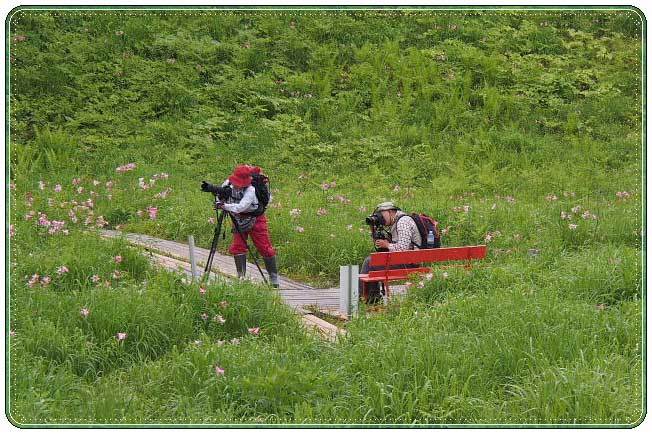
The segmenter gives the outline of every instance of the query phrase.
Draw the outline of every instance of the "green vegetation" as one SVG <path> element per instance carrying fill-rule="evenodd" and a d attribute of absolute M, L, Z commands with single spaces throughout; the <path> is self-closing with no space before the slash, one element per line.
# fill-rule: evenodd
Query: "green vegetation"
<path fill-rule="evenodd" d="M 631 9 L 575 13 L 531 11 L 206 12 L 18 11 L 10 21 L 10 258 L 9 417 L 17 423 L 170 423 L 601 424 L 634 425 L 643 418 L 642 308 L 642 129 L 641 18 Z M 198 245 L 208 247 L 213 233 L 211 197 L 198 191 L 201 180 L 222 181 L 237 163 L 259 164 L 271 178 L 274 197 L 268 216 L 282 274 L 323 287 L 335 285 L 340 265 L 360 263 L 373 247 L 363 220 L 381 200 L 394 200 L 405 210 L 426 212 L 441 222 L 444 246 L 488 243 L 489 257 L 473 270 L 435 268 L 432 278 L 414 282 L 407 297 L 392 302 L 384 313 L 360 316 L 346 324 L 348 335 L 336 343 L 324 342 L 306 332 L 273 291 L 245 283 L 211 285 L 203 295 L 199 287 L 151 266 L 146 256 L 123 241 L 102 239 L 96 232 L 101 226 L 183 241 L 192 233 Z"/>

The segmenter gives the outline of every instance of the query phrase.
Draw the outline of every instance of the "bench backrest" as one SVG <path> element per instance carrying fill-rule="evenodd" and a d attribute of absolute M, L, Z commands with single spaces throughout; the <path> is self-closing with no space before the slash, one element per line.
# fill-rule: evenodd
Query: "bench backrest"
<path fill-rule="evenodd" d="M 385 252 L 371 253 L 370 266 L 385 266 L 434 262 L 455 261 L 477 259 L 482 259 L 486 257 L 487 250 L 486 245 L 479 245 L 477 246 L 469 246 L 429 249 L 413 250 L 397 252 Z"/>

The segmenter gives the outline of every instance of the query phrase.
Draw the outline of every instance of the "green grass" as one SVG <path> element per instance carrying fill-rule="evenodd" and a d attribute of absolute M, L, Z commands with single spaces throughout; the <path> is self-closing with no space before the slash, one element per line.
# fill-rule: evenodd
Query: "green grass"
<path fill-rule="evenodd" d="M 17 424 L 137 424 L 141 423 L 212 424 L 545 424 L 636 425 L 643 419 L 643 218 L 641 125 L 640 19 L 628 9 L 579 14 L 519 12 L 419 13 L 258 13 L 129 16 L 118 13 L 68 15 L 23 9 L 10 23 L 11 117 L 9 219 L 15 233 L 10 239 L 8 417 Z M 414 281 L 406 298 L 393 301 L 383 313 L 359 316 L 346 324 L 347 336 L 332 344 L 304 331 L 298 319 L 270 289 L 244 283 L 211 285 L 204 295 L 177 274 L 152 267 L 145 253 L 121 240 L 102 239 L 95 229 L 105 227 L 183 241 L 193 234 L 198 246 L 208 247 L 213 234 L 211 197 L 198 191 L 201 180 L 220 182 L 241 162 L 260 164 L 271 178 L 274 199 L 267 213 L 282 274 L 322 287 L 337 286 L 339 265 L 360 263 L 373 248 L 364 219 L 380 201 L 393 200 L 406 210 L 424 212 L 441 222 L 444 246 L 488 244 L 488 257 L 472 269 L 435 269 L 432 280 Z M 65 222 L 60 230 L 38 224 L 41 212 L 49 222 Z M 130 162 L 137 165 L 132 171 L 115 171 Z"/>

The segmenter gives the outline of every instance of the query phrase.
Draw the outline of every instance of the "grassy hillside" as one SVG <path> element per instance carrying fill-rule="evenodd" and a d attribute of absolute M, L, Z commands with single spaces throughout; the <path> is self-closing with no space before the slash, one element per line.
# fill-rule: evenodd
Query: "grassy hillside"
<path fill-rule="evenodd" d="M 641 18 L 633 11 L 327 11 L 81 12 L 21 10 L 12 17 L 9 35 L 10 70 L 11 382 L 9 415 L 19 423 L 324 423 L 635 424 L 642 414 L 642 129 Z M 349 322 L 347 339 L 331 345 L 307 336 L 273 292 L 249 285 L 213 286 L 204 294 L 175 275 L 153 269 L 137 251 L 121 242 L 101 240 L 91 229 L 105 227 L 185 241 L 190 234 L 206 248 L 213 234 L 211 197 L 198 191 L 201 180 L 222 181 L 241 162 L 260 165 L 271 178 L 274 198 L 267 214 L 282 273 L 323 287 L 336 284 L 340 264 L 360 263 L 373 248 L 364 219 L 380 201 L 393 200 L 407 211 L 424 211 L 441 222 L 444 246 L 487 243 L 489 258 L 474 271 L 435 271 L 433 279 L 415 282 L 407 299 L 392 303 L 385 313 Z M 260 326 L 260 336 L 247 331 Z"/>

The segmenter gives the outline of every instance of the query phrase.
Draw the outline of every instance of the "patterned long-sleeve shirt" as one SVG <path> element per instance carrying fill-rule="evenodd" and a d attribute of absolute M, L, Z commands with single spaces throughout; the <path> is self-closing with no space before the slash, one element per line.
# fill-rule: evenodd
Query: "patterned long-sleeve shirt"
<path fill-rule="evenodd" d="M 389 245 L 389 251 L 404 251 L 414 249 L 421 245 L 421 236 L 414 220 L 407 214 L 398 210 L 390 230 L 392 241 Z M 407 217 L 400 218 L 405 215 Z"/>
<path fill-rule="evenodd" d="M 255 189 L 253 186 L 249 186 L 244 189 L 238 189 L 232 185 L 231 187 L 233 192 L 231 196 L 224 205 L 224 209 L 227 211 L 238 214 L 242 213 L 251 212 L 258 208 L 258 201 L 255 193 Z M 221 185 L 224 187 L 230 184 L 228 180 Z"/>

